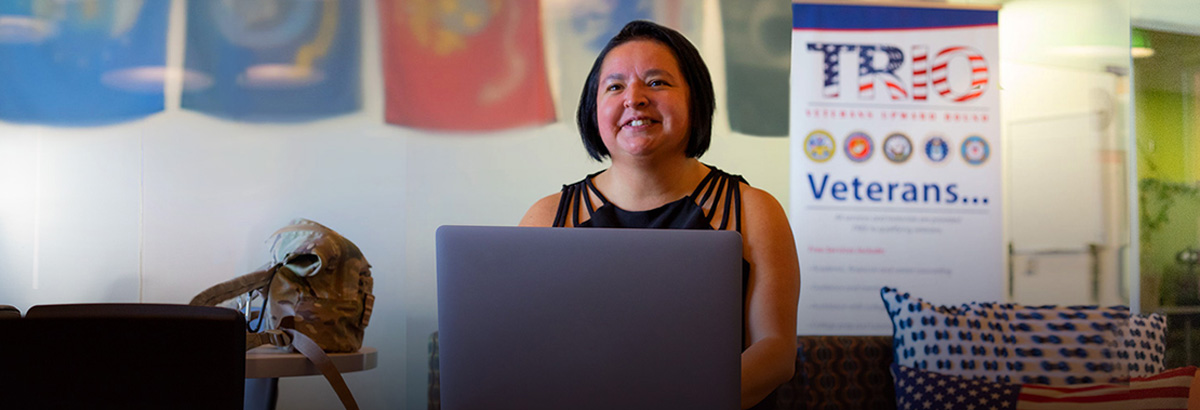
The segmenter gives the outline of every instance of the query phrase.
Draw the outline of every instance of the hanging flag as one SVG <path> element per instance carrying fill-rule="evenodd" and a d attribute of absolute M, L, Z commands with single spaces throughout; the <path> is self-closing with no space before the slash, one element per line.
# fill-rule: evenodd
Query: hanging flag
<path fill-rule="evenodd" d="M 438 130 L 493 130 L 549 123 L 555 118 L 544 62 L 539 5 L 537 1 L 467 0 L 379 0 L 379 7 L 383 38 L 383 58 L 386 94 L 386 121 L 395 125 Z"/>
<path fill-rule="evenodd" d="M 789 2 L 777 0 L 746 0 L 740 1 L 722 1 L 721 7 L 725 44 L 727 97 L 730 126 L 734 131 L 750 135 L 787 137 L 788 132 L 788 88 L 781 86 L 788 83 L 791 54 L 791 6 Z"/>
<path fill-rule="evenodd" d="M 194 81 L 185 80 L 181 106 L 220 117 L 247 121 L 285 122 L 313 120 L 352 112 L 360 109 L 360 50 L 359 1 L 320 0 L 249 0 L 223 1 L 206 0 L 188 2 L 188 15 L 185 66 Z"/>
<path fill-rule="evenodd" d="M 134 0 L 89 0 L 67 1 L 37 0 L 7 0 L 0 3 L 0 120 L 16 122 L 69 126 L 101 125 L 131 120 L 161 111 L 164 105 L 164 71 L 169 2 Z"/>
<path fill-rule="evenodd" d="M 563 117 L 573 117 L 577 109 L 584 83 L 594 61 L 609 40 L 617 34 L 628 22 L 636 20 L 649 20 L 682 32 L 699 50 L 701 46 L 700 38 L 702 5 L 696 1 L 672 0 L 567 0 L 547 4 L 548 17 L 553 20 L 559 75 L 558 110 Z"/>

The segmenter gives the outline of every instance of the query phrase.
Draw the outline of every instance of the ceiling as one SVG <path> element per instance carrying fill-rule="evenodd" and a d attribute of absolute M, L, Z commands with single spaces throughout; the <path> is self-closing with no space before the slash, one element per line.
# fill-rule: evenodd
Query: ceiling
<path fill-rule="evenodd" d="M 1134 26 L 1152 29 L 1160 31 L 1167 31 L 1197 35 L 1200 35 L 1200 3 L 1195 0 L 1130 0 L 1130 7 L 1131 21 Z"/>

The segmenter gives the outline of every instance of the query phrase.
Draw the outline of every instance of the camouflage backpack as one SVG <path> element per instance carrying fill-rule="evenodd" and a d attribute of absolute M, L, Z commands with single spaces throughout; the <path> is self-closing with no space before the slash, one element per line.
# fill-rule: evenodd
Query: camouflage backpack
<path fill-rule="evenodd" d="M 255 272 L 213 286 L 193 298 L 191 305 L 234 307 L 247 315 L 246 350 L 265 344 L 294 348 L 315 363 L 334 387 L 346 408 L 358 408 L 342 378 L 325 353 L 357 352 L 361 347 L 365 328 L 369 322 L 373 307 L 373 280 L 368 263 L 357 246 L 333 230 L 310 220 L 298 219 L 272 234 L 271 261 Z M 262 306 L 257 313 L 250 308 L 254 305 Z"/>

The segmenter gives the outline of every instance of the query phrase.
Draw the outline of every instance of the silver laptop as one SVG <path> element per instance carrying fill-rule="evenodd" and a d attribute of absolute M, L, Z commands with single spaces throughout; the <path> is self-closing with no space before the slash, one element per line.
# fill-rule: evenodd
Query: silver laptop
<path fill-rule="evenodd" d="M 742 297 L 742 245 L 739 233 L 728 231 L 443 226 L 436 232 L 441 406 L 446 410 L 507 409 L 735 409 L 739 407 Z"/>

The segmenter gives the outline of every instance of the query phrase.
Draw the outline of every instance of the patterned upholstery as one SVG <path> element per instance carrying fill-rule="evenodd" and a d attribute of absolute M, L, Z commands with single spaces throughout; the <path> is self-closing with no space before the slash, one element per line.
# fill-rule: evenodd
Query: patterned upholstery
<path fill-rule="evenodd" d="M 880 410 L 895 409 L 895 392 L 889 369 L 892 360 L 892 338 L 888 336 L 799 336 L 796 373 L 793 379 L 781 386 L 777 391 L 778 409 L 830 410 Z"/>

